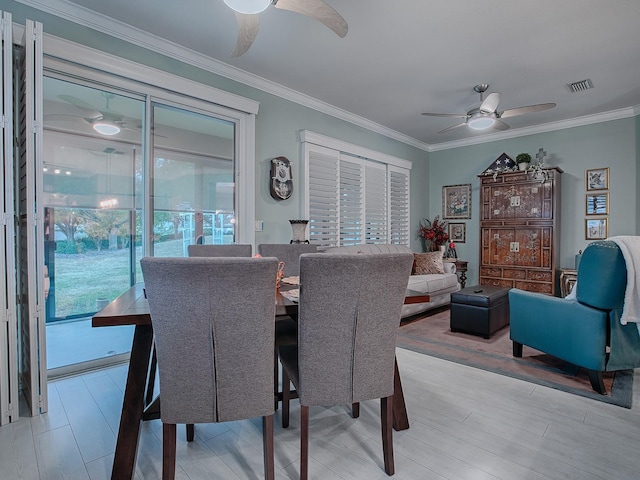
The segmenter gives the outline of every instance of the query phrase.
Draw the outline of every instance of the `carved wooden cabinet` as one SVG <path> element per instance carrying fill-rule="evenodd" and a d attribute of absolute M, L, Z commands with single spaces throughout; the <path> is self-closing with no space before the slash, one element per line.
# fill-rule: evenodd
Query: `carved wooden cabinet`
<path fill-rule="evenodd" d="M 507 287 L 515 287 L 525 290 L 555 295 L 555 280 L 559 243 L 559 225 L 560 175 L 563 171 L 558 168 L 549 168 L 544 170 L 544 174 L 532 172 L 507 172 L 494 176 L 480 176 L 480 284 Z"/>

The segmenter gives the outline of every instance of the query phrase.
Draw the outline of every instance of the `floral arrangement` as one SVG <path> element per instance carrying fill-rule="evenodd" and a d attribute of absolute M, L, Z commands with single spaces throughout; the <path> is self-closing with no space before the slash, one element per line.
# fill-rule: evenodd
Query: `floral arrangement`
<path fill-rule="evenodd" d="M 425 247 L 430 247 L 430 251 L 435 251 L 447 241 L 449 237 L 446 231 L 447 227 L 447 221 L 440 221 L 439 214 L 431 221 L 428 219 L 424 219 L 420 221 L 420 225 L 418 229 L 418 237 L 425 241 Z M 426 251 L 429 248 L 425 248 Z"/>

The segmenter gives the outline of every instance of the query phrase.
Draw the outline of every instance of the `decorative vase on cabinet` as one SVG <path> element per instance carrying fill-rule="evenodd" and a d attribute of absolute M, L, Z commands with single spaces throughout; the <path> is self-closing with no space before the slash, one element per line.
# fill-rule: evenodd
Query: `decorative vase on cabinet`
<path fill-rule="evenodd" d="M 556 167 L 544 169 L 546 174 L 542 181 L 530 172 L 508 172 L 493 176 L 480 176 L 481 187 L 480 196 L 481 211 L 480 226 L 480 284 L 509 287 L 555 295 L 555 280 L 559 243 L 559 219 L 560 177 L 562 170 Z"/>

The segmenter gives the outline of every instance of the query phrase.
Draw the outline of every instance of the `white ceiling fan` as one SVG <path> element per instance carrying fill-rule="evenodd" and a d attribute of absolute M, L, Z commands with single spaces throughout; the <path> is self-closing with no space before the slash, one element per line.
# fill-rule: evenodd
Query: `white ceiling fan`
<path fill-rule="evenodd" d="M 466 126 L 475 130 L 484 130 L 490 128 L 497 130 L 506 130 L 510 126 L 500 119 L 550 109 L 555 107 L 556 103 L 546 103 L 526 106 L 509 109 L 500 112 L 497 110 L 500 100 L 501 94 L 497 92 L 491 93 L 484 99 L 484 93 L 488 88 L 489 84 L 479 84 L 474 87 L 474 91 L 480 94 L 480 103 L 479 107 L 472 108 L 465 114 L 421 113 L 426 116 L 463 118 L 463 122 L 444 129 L 438 132 L 439 134 L 448 132 L 459 127 Z"/>
<path fill-rule="evenodd" d="M 241 56 L 250 48 L 257 35 L 259 27 L 259 14 L 271 6 L 308 16 L 324 24 L 342 38 L 346 36 L 348 29 L 348 25 L 342 16 L 329 5 L 322 0 L 222 0 L 235 12 L 238 25 L 238 36 L 236 46 L 232 53 L 233 57 Z"/>
<path fill-rule="evenodd" d="M 76 97 L 69 95 L 57 95 L 62 100 L 73 105 L 83 113 L 78 115 L 68 114 L 48 114 L 43 118 L 47 121 L 68 118 L 79 118 L 91 125 L 94 130 L 100 134 L 109 136 L 118 134 L 122 130 L 135 130 L 126 127 L 124 116 L 109 109 L 109 102 L 115 95 L 105 92 L 100 93 L 105 97 L 106 105 L 104 109 L 98 109 L 86 102 Z"/>

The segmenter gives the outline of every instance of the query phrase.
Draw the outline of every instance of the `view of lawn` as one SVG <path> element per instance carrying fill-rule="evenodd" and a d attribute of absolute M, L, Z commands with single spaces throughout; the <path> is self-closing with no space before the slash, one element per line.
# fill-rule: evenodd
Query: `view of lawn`
<path fill-rule="evenodd" d="M 130 284 L 129 267 L 129 249 L 107 250 L 91 250 L 78 254 L 55 254 L 55 298 L 56 306 L 55 317 L 62 318 L 70 316 L 90 314 L 97 311 L 96 303 L 98 299 L 112 300 L 129 288 Z M 182 239 L 161 242 L 154 245 L 156 256 L 183 256 L 183 243 Z M 142 281 L 142 275 L 137 262 L 136 282 Z M 141 257 L 141 247 L 136 247 L 136 258 L 138 262 Z"/>

